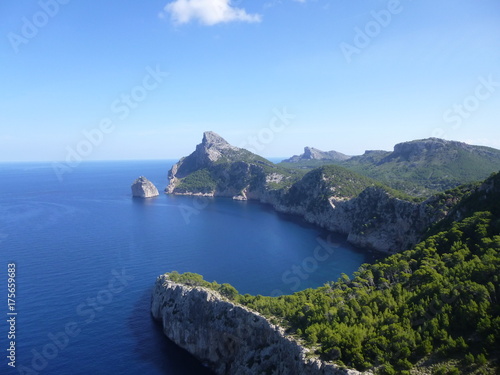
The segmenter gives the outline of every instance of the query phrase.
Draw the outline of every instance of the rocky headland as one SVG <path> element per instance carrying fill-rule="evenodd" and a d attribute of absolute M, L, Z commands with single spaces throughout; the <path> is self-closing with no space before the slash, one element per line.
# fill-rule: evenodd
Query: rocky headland
<path fill-rule="evenodd" d="M 259 374 L 282 375 L 360 375 L 363 373 L 353 370 L 343 369 L 333 364 L 326 363 L 313 356 L 310 350 L 300 345 L 294 338 L 287 336 L 281 327 L 273 324 L 261 315 L 243 306 L 235 304 L 215 291 L 207 288 L 181 284 L 171 281 L 166 273 L 158 278 L 153 289 L 151 311 L 153 317 L 162 323 L 164 334 L 179 346 L 185 349 L 213 370 L 216 374 L 227 375 L 255 375 Z"/>

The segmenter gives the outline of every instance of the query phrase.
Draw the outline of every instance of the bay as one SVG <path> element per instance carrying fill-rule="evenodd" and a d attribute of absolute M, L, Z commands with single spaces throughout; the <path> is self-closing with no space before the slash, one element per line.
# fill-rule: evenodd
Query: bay
<path fill-rule="evenodd" d="M 144 175 L 161 190 L 167 185 L 167 173 L 175 160 L 155 161 L 84 162 L 58 175 L 50 163 L 18 163 L 0 164 L 0 242 L 1 292 L 7 295 L 7 264 L 16 263 L 16 369 L 8 368 L 4 359 L 0 373 L 17 374 L 21 368 L 43 374 L 206 374 L 207 370 L 163 336 L 161 329 L 150 317 L 149 309 L 151 289 L 157 276 L 173 270 L 201 273 L 207 280 L 233 284 L 241 293 L 269 295 L 288 294 L 335 280 L 343 273 L 352 274 L 362 263 L 374 261 L 375 255 L 349 245 L 342 236 L 332 235 L 295 217 L 276 213 L 271 207 L 255 202 L 240 202 L 222 198 L 208 199 L 164 195 L 148 200 L 131 198 L 130 186 L 135 178 Z M 4 318 L 0 328 L 2 352 L 9 347 L 6 338 L 9 327 Z M 7 303 L 0 308 L 7 312 Z"/>

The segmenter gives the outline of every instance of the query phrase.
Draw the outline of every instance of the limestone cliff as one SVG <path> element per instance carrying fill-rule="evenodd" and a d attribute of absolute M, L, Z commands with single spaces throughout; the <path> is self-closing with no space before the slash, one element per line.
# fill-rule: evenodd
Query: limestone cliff
<path fill-rule="evenodd" d="M 444 203 L 434 208 L 435 199 L 432 198 L 422 203 L 417 203 L 395 197 L 382 187 L 373 186 L 365 189 L 357 196 L 352 198 L 340 197 L 333 195 L 321 195 L 319 200 L 310 199 L 297 204 L 286 203 L 275 205 L 278 211 L 301 215 L 309 222 L 334 232 L 347 235 L 347 240 L 351 243 L 361 247 L 371 248 L 378 251 L 392 253 L 407 249 L 418 243 L 431 225 L 445 217 L 447 212 L 454 202 Z"/>
<path fill-rule="evenodd" d="M 281 181 L 287 177 L 277 173 L 272 174 L 274 170 L 278 171 L 277 167 L 271 162 L 246 150 L 232 146 L 221 137 L 213 132 L 205 132 L 201 143 L 196 146 L 196 150 L 188 156 L 183 158 L 169 170 L 169 184 L 165 190 L 168 194 L 189 195 L 199 195 L 228 197 L 241 200 L 245 200 L 252 196 L 261 195 L 267 188 L 267 184 L 277 180 Z"/>
<path fill-rule="evenodd" d="M 159 195 L 157 188 L 146 178 L 143 175 L 133 182 L 131 186 L 132 192 L 133 197 L 147 198 L 154 197 Z"/>
<path fill-rule="evenodd" d="M 359 371 L 342 369 L 335 365 L 323 362 L 313 357 L 309 351 L 292 338 L 287 336 L 282 328 L 272 324 L 261 315 L 242 306 L 232 303 L 213 290 L 176 283 L 168 279 L 168 275 L 162 275 L 157 280 L 153 290 L 151 310 L 153 317 L 162 322 L 164 334 L 179 346 L 185 349 L 216 372 L 216 374 L 231 375 L 255 375 L 259 374 L 284 375 L 360 375 Z"/>

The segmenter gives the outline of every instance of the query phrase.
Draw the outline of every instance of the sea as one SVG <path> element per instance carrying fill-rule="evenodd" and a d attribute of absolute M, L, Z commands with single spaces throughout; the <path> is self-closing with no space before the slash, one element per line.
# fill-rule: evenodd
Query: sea
<path fill-rule="evenodd" d="M 320 286 L 339 277 L 341 273 L 352 274 L 361 264 L 374 261 L 378 255 L 348 244 L 343 236 L 331 234 L 296 217 L 275 212 L 272 207 L 253 201 L 242 202 L 224 198 L 208 198 L 164 195 L 148 199 L 132 198 L 131 185 L 138 176 L 145 176 L 162 192 L 168 182 L 167 172 L 176 160 L 122 161 L 82 162 L 60 171 L 51 163 L 16 163 L 0 164 L 0 350 L 0 374 L 148 374 L 153 375 L 210 374 L 204 366 L 165 337 L 158 323 L 150 317 L 151 289 L 158 275 L 172 271 L 201 273 L 206 280 L 232 284 L 242 294 L 280 295 Z"/>

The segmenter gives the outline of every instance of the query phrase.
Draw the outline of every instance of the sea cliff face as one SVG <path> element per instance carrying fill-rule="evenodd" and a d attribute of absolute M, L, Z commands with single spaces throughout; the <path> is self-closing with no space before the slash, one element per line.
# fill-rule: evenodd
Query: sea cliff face
<path fill-rule="evenodd" d="M 383 252 L 396 252 L 410 247 L 419 241 L 422 235 L 435 218 L 427 213 L 424 205 L 406 201 L 392 197 L 382 189 L 375 187 L 369 187 L 358 196 L 350 199 L 332 196 L 328 198 L 326 203 L 317 205 L 312 208 L 307 199 L 299 204 L 295 205 L 286 203 L 277 202 L 274 206 L 278 211 L 302 216 L 307 221 L 333 232 L 347 235 L 347 240 L 357 246 L 370 248 Z"/>
<path fill-rule="evenodd" d="M 232 303 L 213 290 L 176 283 L 168 279 L 168 275 L 162 275 L 156 281 L 152 295 L 151 313 L 154 318 L 162 322 L 164 334 L 178 345 L 188 351 L 218 374 L 229 375 L 233 374 L 244 375 L 265 374 L 278 375 L 361 375 L 359 371 L 342 369 L 335 365 L 326 363 L 310 356 L 309 350 L 303 347 L 293 339 L 287 336 L 282 328 L 269 322 L 265 317 L 242 306 Z"/>

